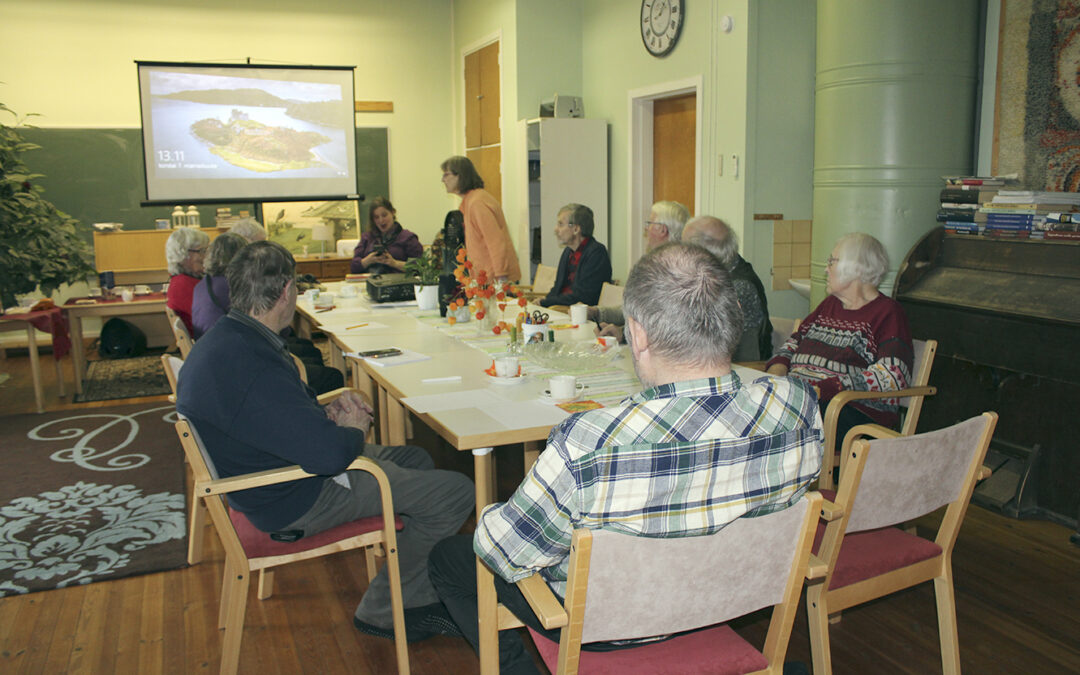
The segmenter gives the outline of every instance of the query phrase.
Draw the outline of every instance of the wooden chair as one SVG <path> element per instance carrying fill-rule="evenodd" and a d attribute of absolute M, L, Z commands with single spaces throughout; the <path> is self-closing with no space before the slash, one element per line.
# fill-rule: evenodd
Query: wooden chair
<path fill-rule="evenodd" d="M 178 414 L 176 429 L 195 476 L 195 492 L 206 504 L 226 554 L 218 628 L 224 628 L 220 673 L 237 673 L 251 572 L 259 570 L 258 598 L 263 600 L 272 594 L 273 568 L 294 562 L 364 547 L 369 581 L 376 574 L 375 547 L 380 546 L 385 554 L 390 586 L 398 672 L 407 674 L 409 669 L 400 574 L 397 554 L 396 531 L 404 525 L 394 514 L 391 492 L 386 476 L 374 461 L 360 456 L 347 469 L 366 471 L 377 480 L 382 501 L 382 515 L 353 521 L 290 543 L 274 541 L 267 534 L 256 529 L 244 515 L 228 507 L 224 497 L 231 492 L 306 478 L 312 476 L 297 466 L 220 479 L 213 463 L 191 421 Z"/>
<path fill-rule="evenodd" d="M 166 312 L 170 326 L 173 332 L 175 341 L 181 355 L 181 358 L 186 359 L 193 345 L 193 341 L 182 319 L 170 308 L 166 307 Z"/>
<path fill-rule="evenodd" d="M 525 296 L 531 300 L 546 296 L 550 291 L 554 284 L 557 273 L 557 268 L 542 264 L 538 264 L 531 289 L 525 290 Z"/>
<path fill-rule="evenodd" d="M 810 548 L 822 498 L 813 491 L 786 510 L 759 517 L 738 519 L 713 535 L 681 538 L 638 537 L 605 530 L 574 529 L 566 596 L 562 606 L 538 574 L 517 583 L 545 628 L 562 627 L 559 644 L 531 631 L 539 652 L 553 674 L 602 671 L 658 673 L 677 663 L 681 672 L 723 672 L 781 672 L 804 580 L 811 567 Z M 495 603 L 492 593 L 490 606 L 481 605 L 481 673 L 498 673 L 497 631 L 522 625 L 509 611 Z M 748 643 L 723 622 L 772 605 L 773 611 L 767 635 L 761 650 Z M 582 643 L 626 639 L 687 631 L 704 626 L 713 627 L 659 642 L 608 652 L 579 651 Z M 490 570 L 478 563 L 478 579 L 490 584 Z M 497 622 L 483 620 L 485 615 L 497 617 Z"/>
<path fill-rule="evenodd" d="M 825 490 L 835 489 L 833 473 L 839 453 L 832 449 L 837 447 L 836 442 L 837 425 L 842 407 L 851 401 L 888 398 L 899 398 L 899 405 L 903 413 L 903 422 L 899 433 L 904 436 L 912 436 L 915 432 L 925 396 L 936 394 L 936 388 L 928 385 L 937 345 L 937 340 L 913 340 L 914 353 L 912 381 L 909 387 L 898 391 L 840 391 L 829 403 L 823 421 L 825 435 L 824 440 L 825 449 L 819 483 L 819 488 Z"/>
<path fill-rule="evenodd" d="M 600 307 L 605 307 L 622 306 L 624 287 L 605 282 L 602 286 L 601 292 L 597 304 Z"/>
<path fill-rule="evenodd" d="M 814 674 L 831 673 L 829 618 L 840 611 L 930 580 L 934 581 L 943 669 L 948 674 L 960 672 L 951 554 L 976 481 L 990 474 L 982 465 L 997 419 L 996 413 L 989 412 L 945 429 L 907 437 L 878 425 L 857 426 L 860 435 L 869 435 L 881 440 L 855 439 L 855 433 L 845 439 L 840 485 L 833 501 L 825 501 L 821 514 L 827 525 L 818 532 L 817 554 L 828 570 L 822 582 L 808 586 L 807 600 Z M 948 506 L 933 542 L 900 529 L 896 525 Z"/>

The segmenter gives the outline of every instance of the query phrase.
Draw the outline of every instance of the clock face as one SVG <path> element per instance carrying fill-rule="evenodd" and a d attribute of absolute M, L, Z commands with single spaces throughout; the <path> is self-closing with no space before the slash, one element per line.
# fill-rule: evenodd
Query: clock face
<path fill-rule="evenodd" d="M 683 4 L 682 0 L 642 0 L 641 9 L 641 33 L 643 42 L 647 50 L 655 56 L 663 56 L 670 52 L 674 47 L 679 38 L 684 20 Z"/>

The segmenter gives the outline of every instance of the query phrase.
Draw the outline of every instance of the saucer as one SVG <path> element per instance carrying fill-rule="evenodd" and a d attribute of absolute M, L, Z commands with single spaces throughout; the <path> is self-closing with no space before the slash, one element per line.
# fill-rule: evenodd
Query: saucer
<path fill-rule="evenodd" d="M 577 401 L 581 399 L 587 387 L 584 385 L 578 385 L 575 395 L 571 398 L 567 399 L 553 399 L 550 394 L 550 390 L 546 389 L 539 394 L 539 400 L 544 403 L 555 405 Z"/>
<path fill-rule="evenodd" d="M 527 379 L 527 375 L 520 375 L 516 377 L 501 377 L 493 376 L 487 373 L 484 373 L 488 380 L 494 384 L 503 385 L 511 385 L 518 384 Z"/>

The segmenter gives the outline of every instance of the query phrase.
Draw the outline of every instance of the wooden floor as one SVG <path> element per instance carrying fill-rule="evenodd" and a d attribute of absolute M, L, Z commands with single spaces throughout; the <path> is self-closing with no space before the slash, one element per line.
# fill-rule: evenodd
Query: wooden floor
<path fill-rule="evenodd" d="M 182 673 L 217 672 L 221 634 L 216 627 L 223 554 L 211 528 L 205 532 L 206 560 L 198 565 L 174 571 L 0 599 L 0 673 Z M 960 534 L 954 560 L 962 664 L 967 673 L 1080 673 L 1080 549 L 1069 542 L 1070 529 L 1049 522 L 1012 520 L 973 505 Z M 344 554 L 292 566 L 277 573 L 274 597 L 264 601 L 249 597 L 240 672 L 267 675 L 278 673 L 392 673 L 395 663 L 391 642 L 359 634 L 351 625 L 351 615 L 367 584 L 361 555 Z M 832 631 L 834 669 L 839 673 L 940 673 L 936 615 L 930 584 L 848 611 Z M 476 673 L 478 660 L 463 639 L 438 637 L 409 646 L 412 673 Z M 0 415 L 34 412 L 28 358 L 16 352 L 0 362 L 0 372 L 12 376 L 0 386 Z M 74 405 L 58 399 L 54 368 L 45 361 L 46 394 L 49 410 L 134 403 L 130 400 Z M 805 611 L 799 612 L 787 659 L 810 663 Z M 760 645 L 768 618 L 762 614 L 740 620 L 735 625 L 743 636 Z M 509 492 L 520 478 L 520 460 L 500 463 L 500 492 Z M 436 462 L 469 473 L 469 458 L 435 447 Z M 920 521 L 920 529 L 934 525 L 934 515 Z M 438 444 L 420 430 L 422 442 Z M 65 364 L 70 393 L 70 364 Z"/>

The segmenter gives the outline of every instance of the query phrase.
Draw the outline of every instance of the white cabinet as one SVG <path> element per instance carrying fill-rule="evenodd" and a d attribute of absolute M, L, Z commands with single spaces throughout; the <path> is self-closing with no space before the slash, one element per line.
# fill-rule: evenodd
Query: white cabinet
<path fill-rule="evenodd" d="M 517 186 L 527 198 L 523 200 L 519 222 L 529 229 L 519 233 L 519 241 L 528 252 L 529 271 L 523 266 L 523 277 L 532 278 L 537 262 L 557 267 L 562 251 L 553 233 L 559 208 L 569 203 L 580 203 L 593 210 L 595 224 L 594 239 L 608 246 L 609 236 L 608 203 L 608 133 L 606 120 L 567 118 L 541 118 L 519 121 L 518 139 L 524 146 L 525 166 L 519 168 Z"/>

